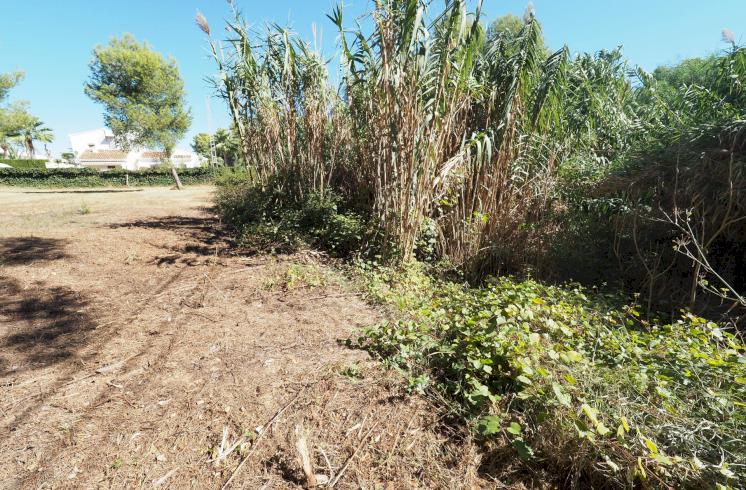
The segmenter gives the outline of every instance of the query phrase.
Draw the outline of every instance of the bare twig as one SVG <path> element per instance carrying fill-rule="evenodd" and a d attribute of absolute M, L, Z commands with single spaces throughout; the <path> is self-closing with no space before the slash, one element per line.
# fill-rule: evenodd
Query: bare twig
<path fill-rule="evenodd" d="M 263 427 L 263 429 L 259 434 L 256 440 L 254 441 L 250 450 L 231 474 L 229 478 L 221 488 L 221 490 L 225 490 L 256 450 L 258 444 L 276 421 L 302 394 L 306 388 L 304 387 L 297 393 L 295 397 L 291 400 L 279 410 L 275 414 Z"/>
<path fill-rule="evenodd" d="M 164 476 L 153 482 L 153 487 L 155 488 L 160 486 L 166 482 L 177 470 L 177 468 L 175 468 L 166 473 Z"/>
<path fill-rule="evenodd" d="M 204 273 L 204 276 L 210 283 L 217 292 L 221 294 L 226 301 L 229 299 L 227 295 L 219 288 L 217 286 L 212 280 L 209 276 L 208 274 Z"/>
<path fill-rule="evenodd" d="M 362 293 L 341 293 L 339 294 L 334 294 L 318 296 L 307 298 L 304 300 L 309 301 L 322 299 L 333 298 L 338 298 L 356 296 L 361 296 L 364 294 Z"/>
<path fill-rule="evenodd" d="M 329 484 L 329 488 L 332 488 L 336 485 L 347 469 L 352 461 L 356 456 L 363 446 L 368 440 L 373 431 L 377 426 L 379 422 L 375 422 L 366 433 L 360 442 L 351 456 L 347 460 L 335 477 Z"/>
<path fill-rule="evenodd" d="M 231 444 L 228 439 L 229 433 L 228 427 L 224 427 L 223 432 L 222 439 L 215 458 L 212 462 L 214 466 L 219 466 L 222 461 L 226 458 L 238 447 L 245 442 L 246 438 L 240 436 L 236 441 Z"/>

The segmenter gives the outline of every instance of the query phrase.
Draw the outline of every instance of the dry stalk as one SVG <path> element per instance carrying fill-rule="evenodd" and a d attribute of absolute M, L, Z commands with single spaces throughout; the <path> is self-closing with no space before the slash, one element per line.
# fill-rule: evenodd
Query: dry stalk
<path fill-rule="evenodd" d="M 354 459 L 363 446 L 368 440 L 373 431 L 377 426 L 379 422 L 375 422 L 365 434 L 351 456 L 347 460 L 335 477 L 329 484 L 329 488 L 333 488 L 339 481 L 348 468 L 353 459 Z"/>
<path fill-rule="evenodd" d="M 307 387 L 303 387 L 290 401 L 279 410 L 275 414 L 263 427 L 263 429 L 253 443 L 251 448 L 249 451 L 232 473 L 228 480 L 222 485 L 221 490 L 226 490 L 245 464 L 255 452 L 260 442 L 269 431 L 272 426 L 291 405 L 296 402 L 305 391 Z"/>
<path fill-rule="evenodd" d="M 308 488 L 316 487 L 318 484 L 316 476 L 314 472 L 312 461 L 309 453 L 307 440 L 304 429 L 302 425 L 297 425 L 295 429 L 296 437 L 296 441 L 295 445 L 301 465 L 303 471 L 306 479 L 306 484 Z"/>

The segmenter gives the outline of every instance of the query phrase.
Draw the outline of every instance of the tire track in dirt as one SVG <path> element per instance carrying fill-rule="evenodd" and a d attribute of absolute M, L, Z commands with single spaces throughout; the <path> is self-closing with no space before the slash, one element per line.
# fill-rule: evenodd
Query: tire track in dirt
<path fill-rule="evenodd" d="M 25 351 L 3 348 L 0 381 L 5 386 L 0 407 L 10 407 L 0 426 L 0 479 L 3 488 L 219 488 L 236 472 L 230 488 L 294 488 L 306 484 L 296 448 L 298 434 L 306 434 L 311 462 L 322 479 L 338 478 L 337 488 L 372 487 L 394 482 L 394 488 L 453 488 L 481 486 L 473 444 L 444 438 L 437 428 L 438 414 L 426 401 L 406 394 L 398 375 L 384 371 L 364 353 L 340 345 L 359 327 L 378 321 L 381 316 L 349 291 L 344 279 L 310 255 L 241 257 L 218 229 L 208 207 L 209 191 L 187 191 L 183 194 L 160 190 L 148 190 L 128 196 L 108 195 L 91 200 L 92 215 L 70 217 L 68 222 L 43 222 L 48 208 L 56 221 L 70 196 L 34 196 L 33 207 L 42 218 L 30 224 L 14 215 L 0 219 L 0 239 L 42 237 L 38 248 L 16 239 L 15 260 L 0 266 L 0 274 L 18 284 L 12 305 L 21 304 L 28 292 L 64 288 L 85 299 L 85 308 L 68 308 L 82 317 L 66 326 L 72 329 L 88 324 L 95 326 L 81 334 L 79 346 L 55 362 L 32 362 Z M 35 331 L 59 320 L 54 315 L 34 316 L 32 304 L 14 316 L 0 310 L 0 343 L 16 332 Z M 319 275 L 297 287 L 287 280 L 290 273 Z M 51 345 L 58 350 L 66 348 L 63 335 Z M 297 397 L 268 428 L 264 425 Z M 234 450 L 220 456 L 222 447 L 236 443 Z M 12 201 L 9 208 L 22 211 L 23 205 Z M 29 253 L 45 259 L 29 262 Z"/>

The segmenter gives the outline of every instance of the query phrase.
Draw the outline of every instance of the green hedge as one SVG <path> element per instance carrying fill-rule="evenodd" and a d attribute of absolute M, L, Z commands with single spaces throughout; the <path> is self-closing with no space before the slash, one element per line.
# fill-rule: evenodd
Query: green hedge
<path fill-rule="evenodd" d="M 82 168 L 76 169 L 0 169 L 0 186 L 31 187 L 43 187 L 47 188 L 60 187 L 126 187 L 126 176 L 129 176 L 129 186 L 170 186 L 174 183 L 169 169 L 153 169 L 137 171 L 113 170 L 102 172 L 94 169 Z M 209 168 L 178 169 L 179 176 L 183 184 L 190 185 L 212 183 L 215 178 L 215 171 Z"/>
<path fill-rule="evenodd" d="M 46 169 L 46 160 L 39 160 L 17 159 L 0 159 L 0 163 L 6 164 L 16 169 Z"/>

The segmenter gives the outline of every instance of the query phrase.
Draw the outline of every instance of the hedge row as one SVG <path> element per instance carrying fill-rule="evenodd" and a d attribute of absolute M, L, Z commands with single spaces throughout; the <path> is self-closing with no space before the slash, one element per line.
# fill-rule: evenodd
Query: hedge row
<path fill-rule="evenodd" d="M 78 169 L 0 169 L 0 186 L 29 187 L 121 187 L 127 186 L 127 176 L 130 186 L 170 186 L 174 184 L 170 169 L 153 169 L 137 171 L 115 170 L 101 172 L 95 169 L 82 168 Z M 183 184 L 190 185 L 212 183 L 215 178 L 215 171 L 209 168 L 193 168 L 191 169 L 180 169 L 178 173 Z"/>
<path fill-rule="evenodd" d="M 46 160 L 39 160 L 17 159 L 0 159 L 0 163 L 6 164 L 16 169 L 46 169 Z"/>

